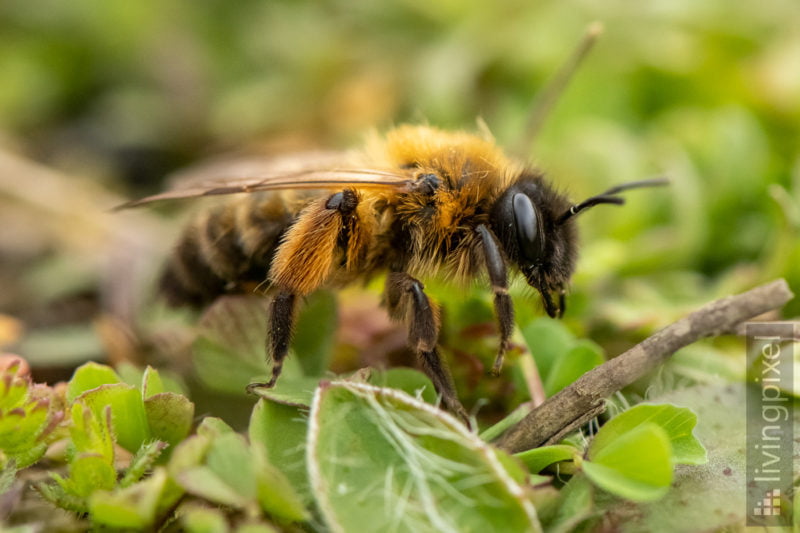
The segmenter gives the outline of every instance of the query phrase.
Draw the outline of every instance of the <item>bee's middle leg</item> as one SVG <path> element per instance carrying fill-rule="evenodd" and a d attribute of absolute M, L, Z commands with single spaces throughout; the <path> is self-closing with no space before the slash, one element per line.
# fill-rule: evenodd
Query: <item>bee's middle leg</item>
<path fill-rule="evenodd" d="M 408 325 L 408 343 L 418 356 L 424 371 L 432 381 L 446 408 L 469 424 L 468 414 L 458 399 L 450 372 L 438 351 L 437 344 L 439 329 L 439 319 L 437 311 L 424 292 L 424 287 L 420 281 L 403 272 L 392 272 L 387 276 L 386 291 L 386 302 L 390 315 L 393 319 L 406 321 Z"/>
<path fill-rule="evenodd" d="M 503 365 L 505 354 L 509 348 L 510 342 L 509 340 L 513 330 L 514 316 L 513 305 L 508 290 L 508 279 L 507 268 L 496 239 L 491 230 L 481 224 L 476 228 L 482 242 L 486 265 L 494 296 L 494 306 L 499 328 L 500 344 L 491 372 L 495 376 L 499 375 Z"/>

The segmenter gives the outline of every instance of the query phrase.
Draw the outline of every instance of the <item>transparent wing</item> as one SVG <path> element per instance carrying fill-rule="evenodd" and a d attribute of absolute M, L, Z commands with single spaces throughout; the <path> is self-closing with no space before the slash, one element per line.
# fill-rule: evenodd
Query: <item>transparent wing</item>
<path fill-rule="evenodd" d="M 123 204 L 116 209 L 140 206 L 154 201 L 284 189 L 312 189 L 340 187 L 351 185 L 360 188 L 404 188 L 409 181 L 409 176 L 396 170 L 372 168 L 357 166 L 355 154 L 344 152 L 311 152 L 285 157 L 273 158 L 253 156 L 209 162 L 177 173 L 170 179 L 172 187 L 167 191 Z"/>

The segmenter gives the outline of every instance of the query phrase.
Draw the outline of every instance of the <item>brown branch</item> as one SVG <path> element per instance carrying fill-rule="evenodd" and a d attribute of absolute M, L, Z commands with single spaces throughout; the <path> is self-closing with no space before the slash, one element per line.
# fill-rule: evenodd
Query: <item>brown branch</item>
<path fill-rule="evenodd" d="M 603 410 L 606 398 L 650 372 L 667 359 L 677 350 L 702 338 L 715 336 L 733 329 L 737 325 L 760 314 L 780 307 L 794 297 L 785 280 L 779 279 L 741 294 L 727 297 L 708 303 L 696 311 L 659 331 L 619 356 L 592 370 L 533 410 L 522 420 L 506 432 L 498 442 L 498 446 L 513 453 L 533 448 L 548 443 L 578 427 Z"/>

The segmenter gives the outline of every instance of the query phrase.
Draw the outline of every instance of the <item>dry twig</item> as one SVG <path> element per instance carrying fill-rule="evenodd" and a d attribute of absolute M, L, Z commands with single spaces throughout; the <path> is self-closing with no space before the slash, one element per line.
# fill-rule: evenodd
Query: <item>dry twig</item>
<path fill-rule="evenodd" d="M 779 279 L 741 294 L 727 297 L 708 303 L 696 311 L 659 331 L 619 356 L 592 370 L 533 410 L 522 420 L 506 432 L 497 443 L 500 447 L 513 453 L 556 442 L 604 410 L 605 399 L 615 392 L 632 383 L 654 369 L 679 349 L 705 337 L 709 337 L 733 330 L 738 324 L 771 310 L 779 308 L 794 297 L 785 280 Z"/>

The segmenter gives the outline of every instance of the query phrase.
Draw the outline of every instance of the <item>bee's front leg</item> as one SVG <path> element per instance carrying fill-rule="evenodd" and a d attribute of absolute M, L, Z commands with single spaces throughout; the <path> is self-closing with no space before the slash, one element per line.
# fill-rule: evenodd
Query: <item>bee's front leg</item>
<path fill-rule="evenodd" d="M 353 189 L 345 189 L 326 198 L 322 198 L 312 203 L 303 210 L 287 232 L 275 254 L 268 277 L 276 292 L 269 306 L 266 347 L 267 359 L 272 361 L 271 379 L 264 383 L 253 383 L 248 386 L 249 391 L 257 388 L 274 386 L 281 373 L 283 362 L 288 353 L 296 315 L 298 298 L 309 294 L 323 285 L 330 275 L 337 247 L 340 243 L 344 232 L 359 202 L 358 194 Z"/>
<path fill-rule="evenodd" d="M 513 329 L 514 317 L 513 304 L 508 292 L 508 278 L 506 265 L 497 243 L 497 239 L 489 228 L 482 224 L 476 228 L 482 242 L 486 265 L 494 296 L 494 306 L 499 328 L 500 344 L 491 372 L 493 376 L 498 376 L 502 368 L 505 354 L 509 347 L 509 340 Z"/>
<path fill-rule="evenodd" d="M 439 331 L 439 318 L 438 311 L 424 292 L 424 287 L 420 281 L 403 272 L 393 272 L 388 275 L 386 285 L 386 303 L 391 317 L 397 320 L 404 320 L 409 326 L 408 344 L 416 352 L 424 371 L 431 379 L 437 391 L 441 396 L 443 405 L 469 425 L 468 414 L 458 399 L 449 370 L 438 352 L 437 343 Z"/>

